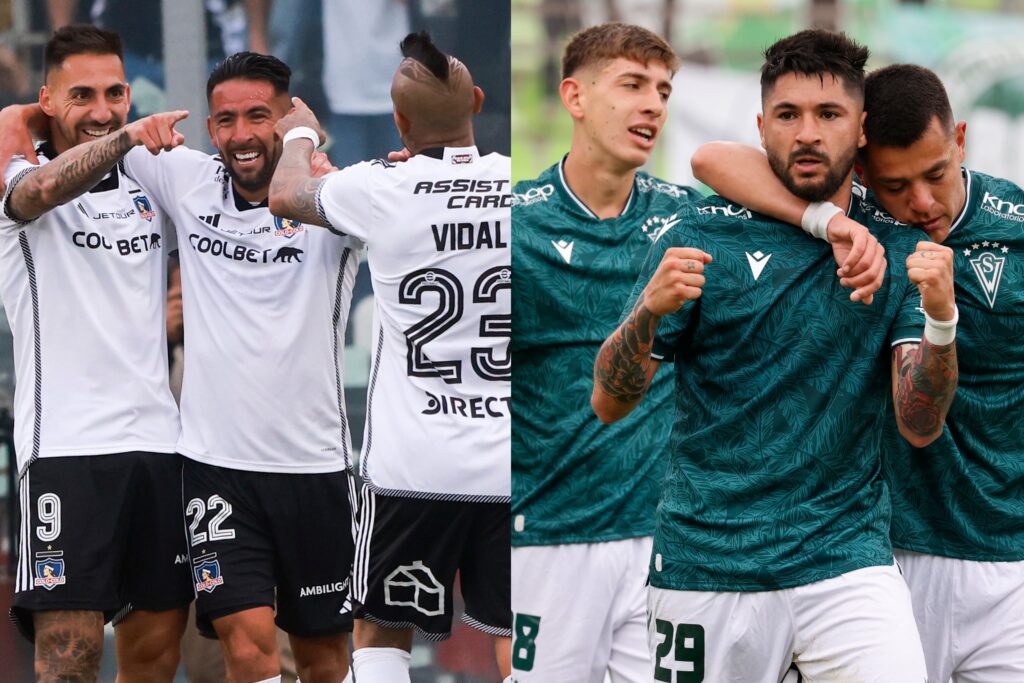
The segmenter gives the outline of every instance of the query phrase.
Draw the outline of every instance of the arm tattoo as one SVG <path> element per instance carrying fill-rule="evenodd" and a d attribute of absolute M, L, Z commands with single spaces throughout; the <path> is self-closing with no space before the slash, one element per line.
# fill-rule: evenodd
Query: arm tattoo
<path fill-rule="evenodd" d="M 13 192 L 11 198 L 13 212 L 22 218 L 33 218 L 71 200 L 92 189 L 133 146 L 128 133 L 122 130 L 95 141 L 75 146 L 61 154 L 55 159 L 26 177 L 26 182 L 19 183 Z M 44 188 L 50 188 L 44 196 Z"/>
<path fill-rule="evenodd" d="M 103 620 L 101 612 L 69 611 L 41 611 L 35 613 L 36 645 L 35 667 L 37 683 L 54 683 L 70 681 L 95 681 L 99 672 L 103 641 Z"/>
<path fill-rule="evenodd" d="M 642 294 L 627 318 L 602 346 L 595 364 L 595 380 L 604 392 L 620 403 L 634 403 L 643 398 L 648 386 L 648 370 L 650 366 L 652 345 L 659 319 L 646 308 Z"/>
<path fill-rule="evenodd" d="M 326 222 L 317 210 L 317 195 L 323 178 L 311 178 L 310 163 L 310 155 L 297 144 L 291 144 L 285 146 L 270 184 L 270 191 L 277 215 L 309 224 L 325 226 Z"/>
<path fill-rule="evenodd" d="M 932 436 L 940 432 L 954 396 L 958 381 L 958 368 L 955 342 L 948 345 L 936 346 L 923 339 L 920 345 L 907 344 L 896 347 L 894 359 L 897 371 L 898 385 L 895 397 L 895 409 L 901 422 L 912 434 L 923 437 Z"/>

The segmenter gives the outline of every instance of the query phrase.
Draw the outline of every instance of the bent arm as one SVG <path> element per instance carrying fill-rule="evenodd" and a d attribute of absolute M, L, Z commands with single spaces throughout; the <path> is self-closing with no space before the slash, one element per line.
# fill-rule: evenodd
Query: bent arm
<path fill-rule="evenodd" d="M 642 400 L 660 363 L 651 357 L 652 345 L 660 317 L 650 312 L 645 304 L 645 298 L 642 293 L 629 315 L 603 344 L 595 361 L 594 370 L 594 385 L 591 401 L 592 408 L 600 420 L 606 424 L 611 424 L 626 417 Z"/>
<path fill-rule="evenodd" d="M 76 146 L 59 155 L 55 160 L 30 172 L 12 189 L 8 202 L 7 209 L 12 218 L 28 221 L 85 193 L 97 184 L 126 152 L 134 146 L 128 132 L 123 129 L 96 140 Z"/>
<path fill-rule="evenodd" d="M 923 338 L 920 344 L 901 344 L 892 350 L 892 387 L 896 418 L 899 431 L 909 443 L 918 448 L 926 446 L 941 435 L 944 423 L 954 397 L 958 382 L 958 370 L 955 341 L 947 345 L 934 345 Z"/>
<path fill-rule="evenodd" d="M 282 154 L 272 178 L 269 191 L 269 207 L 272 214 L 304 223 L 327 227 L 327 223 L 317 210 L 317 194 L 323 178 L 314 178 L 311 168 L 311 156 L 313 152 L 313 143 L 306 139 L 296 139 L 283 146 Z"/>
<path fill-rule="evenodd" d="M 783 184 L 773 172 L 764 153 L 755 147 L 733 142 L 716 141 L 702 145 L 691 159 L 691 166 L 695 177 L 707 185 L 718 194 L 755 211 L 797 226 L 801 225 L 801 219 L 809 203 L 793 195 Z"/>

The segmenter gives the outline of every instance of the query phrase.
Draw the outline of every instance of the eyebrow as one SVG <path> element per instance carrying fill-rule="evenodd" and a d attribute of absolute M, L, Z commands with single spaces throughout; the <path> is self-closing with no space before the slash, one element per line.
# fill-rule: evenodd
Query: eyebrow
<path fill-rule="evenodd" d="M 923 172 L 922 175 L 929 175 L 944 169 L 949 164 L 949 158 L 947 158 L 935 163 Z M 881 175 L 877 177 L 878 182 L 885 183 L 893 183 L 906 182 L 907 179 L 902 177 L 889 177 Z"/>
<path fill-rule="evenodd" d="M 835 109 L 847 111 L 848 107 L 839 102 L 827 101 L 826 102 L 818 103 L 814 105 L 813 109 Z M 772 110 L 787 109 L 800 109 L 801 107 L 795 103 L 787 101 L 783 101 L 773 105 Z"/>
<path fill-rule="evenodd" d="M 651 77 L 645 74 L 637 72 L 625 72 L 617 76 L 617 79 L 635 79 L 645 83 L 652 81 Z M 664 80 L 659 80 L 656 84 L 658 88 L 662 88 L 667 89 L 670 93 L 672 90 L 672 86 L 670 81 Z"/>

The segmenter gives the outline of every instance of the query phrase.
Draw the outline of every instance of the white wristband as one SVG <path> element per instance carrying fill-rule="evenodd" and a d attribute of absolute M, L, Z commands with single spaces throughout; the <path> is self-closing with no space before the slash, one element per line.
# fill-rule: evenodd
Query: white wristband
<path fill-rule="evenodd" d="M 943 346 L 951 344 L 955 340 L 956 332 L 956 327 L 959 318 L 958 309 L 954 304 L 954 314 L 952 319 L 947 321 L 939 321 L 932 318 L 925 311 L 925 318 L 924 337 L 931 345 Z"/>
<path fill-rule="evenodd" d="M 830 202 L 814 202 L 809 205 L 803 214 L 801 220 L 801 226 L 805 232 L 816 238 L 828 241 L 827 232 L 828 225 L 831 219 L 838 213 L 842 213 L 844 211 Z"/>
<path fill-rule="evenodd" d="M 286 144 L 291 141 L 297 139 L 307 139 L 312 142 L 315 150 L 320 144 L 320 139 L 318 133 L 310 127 L 300 126 L 290 130 L 284 135 L 282 144 Z"/>

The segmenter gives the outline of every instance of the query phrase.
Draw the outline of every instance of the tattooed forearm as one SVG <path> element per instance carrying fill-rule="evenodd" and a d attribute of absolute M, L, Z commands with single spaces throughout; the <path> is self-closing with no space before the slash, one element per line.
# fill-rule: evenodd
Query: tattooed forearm
<path fill-rule="evenodd" d="M 642 294 L 626 319 L 604 343 L 595 362 L 595 382 L 603 392 L 620 403 L 633 404 L 643 398 L 649 382 L 648 371 L 652 362 L 651 355 L 652 344 L 659 319 L 646 308 Z"/>
<path fill-rule="evenodd" d="M 35 667 L 37 683 L 83 683 L 95 681 L 99 672 L 103 641 L 103 616 L 98 612 L 62 611 L 41 611 L 34 614 L 34 623 L 36 632 L 35 645 Z"/>
<path fill-rule="evenodd" d="M 909 440 L 916 445 L 924 445 L 938 436 L 953 400 L 958 381 L 958 370 L 955 341 L 948 345 L 936 346 L 924 339 L 920 345 L 905 344 L 897 347 L 893 353 L 898 382 L 894 397 L 897 418 Z"/>
<path fill-rule="evenodd" d="M 270 185 L 270 209 L 273 214 L 305 223 L 324 226 L 324 220 L 318 215 L 316 199 L 322 178 L 311 178 L 310 155 L 300 144 L 293 143 L 285 146 Z"/>
<path fill-rule="evenodd" d="M 127 131 L 121 130 L 97 140 L 72 147 L 61 154 L 54 160 L 28 175 L 12 191 L 10 208 L 19 218 L 28 219 L 34 218 L 89 191 L 110 171 L 113 166 L 133 145 Z"/>

